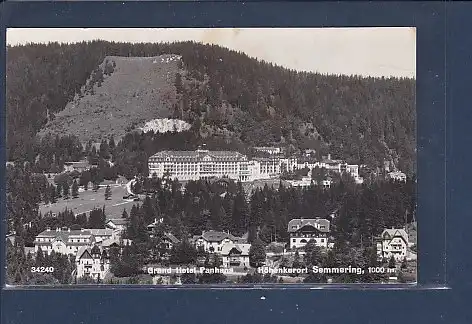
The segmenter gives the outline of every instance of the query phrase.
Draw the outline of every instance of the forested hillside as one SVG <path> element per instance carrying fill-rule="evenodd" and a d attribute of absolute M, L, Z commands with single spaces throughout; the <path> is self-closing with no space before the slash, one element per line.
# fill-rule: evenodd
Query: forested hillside
<path fill-rule="evenodd" d="M 294 148 L 317 148 L 320 155 L 329 152 L 335 157 L 371 166 L 382 166 L 384 160 L 393 161 L 398 168 L 409 173 L 414 172 L 415 150 L 415 81 L 410 79 L 393 79 L 364 78 L 353 76 L 330 76 L 292 71 L 250 58 L 244 54 L 216 46 L 198 44 L 190 42 L 167 44 L 132 44 L 95 41 L 66 45 L 54 43 L 47 45 L 30 45 L 7 48 L 7 159 L 12 160 L 33 160 L 39 151 L 37 133 L 60 112 L 81 95 L 107 56 L 150 57 L 166 54 L 180 55 L 182 63 L 178 68 L 172 89 L 175 93 L 169 94 L 170 117 L 183 119 L 193 125 L 195 135 L 210 140 L 218 139 L 244 145 L 279 143 L 292 144 Z M 99 84 L 93 84 L 87 95 L 97 95 L 94 90 Z M 114 72 L 110 67 L 107 73 L 111 78 Z M 112 101 L 107 109 L 114 109 Z M 163 102 L 152 102 L 159 106 Z"/>

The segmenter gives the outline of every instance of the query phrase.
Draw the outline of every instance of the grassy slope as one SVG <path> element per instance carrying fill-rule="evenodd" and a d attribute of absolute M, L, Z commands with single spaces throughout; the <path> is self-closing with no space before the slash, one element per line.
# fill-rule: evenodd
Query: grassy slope
<path fill-rule="evenodd" d="M 176 92 L 174 84 L 176 74 L 178 70 L 177 60 L 166 60 L 170 55 L 163 55 L 156 57 L 107 57 L 104 61 L 108 60 L 117 63 L 114 72 L 109 76 L 104 75 L 104 80 L 100 88 L 97 83 L 93 87 L 93 94 L 87 92 L 82 96 L 76 96 L 73 101 L 68 103 L 65 109 L 56 115 L 54 120 L 46 125 L 40 134 L 45 134 L 46 132 L 77 135 L 84 142 L 90 139 L 97 141 L 112 134 L 117 139 L 123 136 L 130 130 L 144 125 L 146 121 L 156 118 L 164 118 L 169 116 L 172 105 L 176 100 Z"/>
<path fill-rule="evenodd" d="M 105 187 L 100 187 L 96 193 L 90 189 L 79 193 L 79 197 L 74 199 L 70 198 L 66 200 L 59 198 L 57 203 L 50 205 L 40 204 L 40 211 L 43 215 L 49 212 L 56 213 L 63 212 L 66 208 L 73 211 L 75 215 L 86 213 L 88 217 L 90 211 L 96 208 L 101 208 L 105 205 L 105 213 L 108 219 L 117 218 L 121 218 L 123 210 L 125 208 L 129 214 L 131 207 L 135 204 L 141 204 L 138 202 L 121 199 L 128 194 L 125 185 L 117 186 L 119 185 L 112 185 L 112 195 L 109 200 L 105 200 L 104 195 L 105 191 Z"/>

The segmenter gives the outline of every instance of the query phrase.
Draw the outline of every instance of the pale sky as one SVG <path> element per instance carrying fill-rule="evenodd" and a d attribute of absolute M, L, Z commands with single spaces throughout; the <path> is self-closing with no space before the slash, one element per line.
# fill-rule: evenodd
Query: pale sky
<path fill-rule="evenodd" d="M 198 42 L 215 44 L 245 53 L 250 56 L 292 69 L 327 74 L 337 74 L 371 76 L 389 76 L 416 78 L 416 29 L 412 27 L 381 28 L 170 28 L 166 29 L 118 28 L 11 28 L 7 30 L 7 44 L 12 45 L 31 43 L 40 43 L 55 42 L 70 43 L 98 39 L 111 41 L 139 43 L 144 42 L 168 42 L 192 40 Z"/>

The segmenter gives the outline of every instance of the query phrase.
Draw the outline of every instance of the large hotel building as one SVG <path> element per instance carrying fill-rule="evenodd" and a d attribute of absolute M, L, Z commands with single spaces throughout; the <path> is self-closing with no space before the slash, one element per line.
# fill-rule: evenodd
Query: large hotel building
<path fill-rule="evenodd" d="M 218 151 L 199 150 L 195 151 L 161 151 L 149 158 L 149 175 L 155 174 L 160 177 L 167 173 L 173 178 L 181 180 L 195 180 L 226 176 L 235 180 L 246 181 L 250 180 L 251 173 L 249 169 L 249 163 L 246 156 L 234 151 Z"/>
<path fill-rule="evenodd" d="M 316 167 L 324 168 L 341 173 L 346 172 L 350 174 L 357 180 L 361 181 L 359 174 L 359 167 L 356 165 L 350 165 L 338 160 L 333 160 L 329 159 L 321 161 L 312 161 L 300 160 L 295 157 L 261 157 L 250 160 L 244 155 L 235 151 L 212 151 L 199 149 L 195 151 L 162 151 L 155 154 L 149 158 L 148 164 L 150 176 L 163 177 L 166 173 L 171 177 L 183 181 L 225 177 L 238 181 L 253 181 L 259 179 L 277 178 L 284 171 L 292 171 L 305 168 L 312 169 Z"/>

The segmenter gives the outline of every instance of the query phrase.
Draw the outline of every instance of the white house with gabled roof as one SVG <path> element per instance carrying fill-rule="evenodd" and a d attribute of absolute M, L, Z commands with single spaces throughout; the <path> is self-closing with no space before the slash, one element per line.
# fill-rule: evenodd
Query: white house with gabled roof
<path fill-rule="evenodd" d="M 92 247 L 82 247 L 78 252 L 76 258 L 77 278 L 88 277 L 94 280 L 103 279 L 108 273 L 110 269 L 110 262 L 109 257 L 105 249 L 104 249 L 96 245 Z"/>
<path fill-rule="evenodd" d="M 229 243 L 223 245 L 220 252 L 222 259 L 223 267 L 227 268 L 236 267 L 245 267 L 250 268 L 249 259 L 249 251 L 252 244 L 237 244 Z"/>
<path fill-rule="evenodd" d="M 407 257 L 408 241 L 408 235 L 404 228 L 393 228 L 391 229 L 385 229 L 377 240 L 377 254 L 379 259 L 389 259 L 393 256 L 395 260 L 400 261 Z"/>
<path fill-rule="evenodd" d="M 290 249 L 302 248 L 310 241 L 314 241 L 316 245 L 320 247 L 327 248 L 328 246 L 328 237 L 330 230 L 330 221 L 326 219 L 317 218 L 313 219 L 292 219 L 288 224 L 288 228 L 287 230 L 290 236 L 290 240 L 289 245 Z"/>
<path fill-rule="evenodd" d="M 106 221 L 105 225 L 108 229 L 117 230 L 121 232 L 123 232 L 126 228 L 128 220 L 125 218 L 117 218 L 115 219 L 110 219 Z"/>

